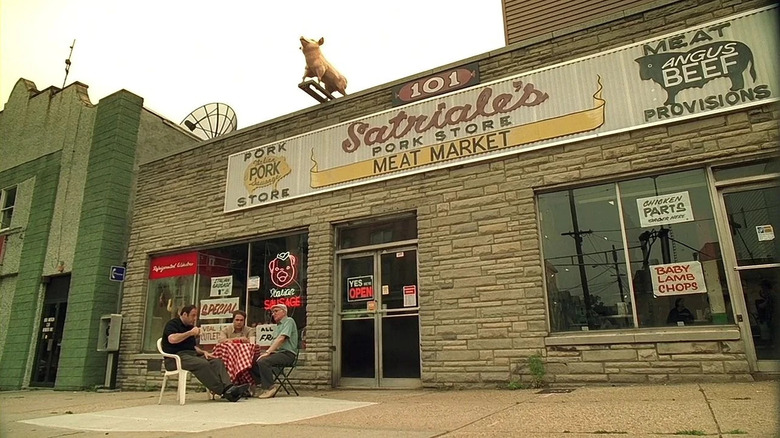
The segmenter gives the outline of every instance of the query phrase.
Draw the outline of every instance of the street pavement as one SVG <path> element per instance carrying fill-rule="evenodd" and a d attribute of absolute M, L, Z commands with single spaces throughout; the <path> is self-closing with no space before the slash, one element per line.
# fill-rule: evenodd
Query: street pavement
<path fill-rule="evenodd" d="M 547 394 L 535 389 L 503 390 L 350 390 L 300 391 L 300 397 L 281 394 L 272 399 L 243 399 L 236 403 L 208 399 L 205 393 L 188 392 L 185 406 L 177 405 L 173 388 L 166 391 L 161 405 L 157 404 L 159 392 L 80 392 L 37 390 L 0 392 L 0 437 L 180 437 L 228 437 L 270 434 L 275 436 L 328 438 L 361 437 L 595 437 L 616 436 L 639 437 L 663 436 L 780 437 L 780 381 L 761 381 L 746 383 L 702 383 L 698 384 L 607 386 L 571 386 L 572 392 L 562 392 L 559 387 Z"/>

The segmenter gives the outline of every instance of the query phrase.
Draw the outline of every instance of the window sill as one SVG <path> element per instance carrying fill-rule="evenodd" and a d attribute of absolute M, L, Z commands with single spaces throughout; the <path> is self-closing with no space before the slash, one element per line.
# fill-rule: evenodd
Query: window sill
<path fill-rule="evenodd" d="M 555 334 L 548 336 L 545 340 L 545 346 L 593 345 L 600 344 L 618 344 L 664 342 L 693 341 L 731 341 L 740 339 L 740 332 L 738 327 L 733 325 L 725 326 L 697 327 L 673 329 L 669 328 L 617 330 L 599 333 L 588 332 L 584 333 L 577 333 Z"/>

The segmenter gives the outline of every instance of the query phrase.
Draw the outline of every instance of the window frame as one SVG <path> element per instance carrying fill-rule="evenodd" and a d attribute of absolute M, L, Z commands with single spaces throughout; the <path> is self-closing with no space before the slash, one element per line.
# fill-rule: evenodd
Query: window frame
<path fill-rule="evenodd" d="M 678 327 L 644 325 L 638 313 L 642 303 L 637 301 L 637 293 L 632 279 L 636 273 L 632 268 L 633 259 L 629 251 L 629 239 L 624 209 L 631 207 L 624 202 L 622 190 L 623 183 L 650 177 L 657 177 L 700 170 L 703 174 L 703 184 L 709 197 L 707 204 L 710 210 L 709 219 L 714 222 L 712 232 L 719 243 L 717 209 L 711 192 L 716 184 L 710 172 L 710 166 L 705 167 L 681 167 L 662 172 L 640 172 L 636 174 L 600 181 L 596 180 L 590 181 L 586 184 L 560 185 L 537 190 L 534 194 L 540 246 L 545 305 L 548 332 L 550 336 L 562 337 L 573 337 L 590 336 L 603 340 L 603 335 L 623 331 L 629 333 L 665 330 Z M 621 263 L 628 274 L 627 287 L 631 301 L 631 308 L 627 315 L 631 318 L 627 327 L 586 329 L 579 330 L 561 327 L 557 328 L 553 320 L 552 295 L 557 289 L 556 284 L 551 285 L 548 270 L 548 257 L 556 258 L 556 252 L 546 254 L 545 246 L 550 244 L 544 241 L 549 233 L 554 232 L 555 228 L 545 229 L 545 213 L 547 206 L 541 201 L 543 197 L 567 192 L 572 193 L 579 189 L 595 188 L 603 185 L 613 186 L 617 202 L 617 213 L 619 218 L 622 247 L 617 249 L 624 255 Z M 726 323 L 710 321 L 704 324 L 686 325 L 686 330 L 702 330 L 707 332 L 736 324 L 733 320 L 733 309 L 728 308 L 727 313 L 730 317 Z M 724 298 L 729 298 L 732 292 L 730 289 L 724 289 Z M 722 258 L 718 262 L 722 268 L 725 262 Z M 680 295 L 677 297 L 686 297 L 689 295 Z"/>
<path fill-rule="evenodd" d="M 18 185 L 13 185 L 0 190 L 0 231 L 4 231 L 10 229 L 13 223 L 13 214 L 16 203 L 16 199 L 18 195 Z M 13 200 L 11 204 L 7 204 L 10 192 L 13 192 Z M 8 212 L 8 226 L 3 226 L 4 219 Z"/>

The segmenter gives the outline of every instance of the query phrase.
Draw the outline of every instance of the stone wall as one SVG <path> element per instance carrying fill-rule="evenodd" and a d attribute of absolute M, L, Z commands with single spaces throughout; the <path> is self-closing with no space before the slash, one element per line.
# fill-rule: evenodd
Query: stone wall
<path fill-rule="evenodd" d="M 551 345 L 548 330 L 542 267 L 534 195 L 539 190 L 634 177 L 638 175 L 774 156 L 778 154 L 778 108 L 770 105 L 650 128 L 395 179 L 227 214 L 221 213 L 227 155 L 391 107 L 391 83 L 243 130 L 184 153 L 141 167 L 131 237 L 123 306 L 124 319 L 119 382 L 125 388 L 153 387 L 159 380 L 154 354 L 141 353 L 149 255 L 165 252 L 189 250 L 228 241 L 257 239 L 293 230 L 309 231 L 308 345 L 293 378 L 304 387 L 330 387 L 333 381 L 334 346 L 333 226 L 348 220 L 413 212 L 418 216 L 419 292 L 423 386 L 432 387 L 487 387 L 529 377 L 525 365 L 529 356 L 540 354 L 547 364 L 549 382 L 600 381 L 746 380 L 747 363 L 742 342 L 718 334 L 702 335 L 705 340 L 693 341 L 658 335 L 656 340 L 610 341 L 597 344 Z M 481 80 L 485 82 L 657 35 L 768 2 L 687 1 L 546 41 L 517 45 L 467 60 L 480 62 Z"/>

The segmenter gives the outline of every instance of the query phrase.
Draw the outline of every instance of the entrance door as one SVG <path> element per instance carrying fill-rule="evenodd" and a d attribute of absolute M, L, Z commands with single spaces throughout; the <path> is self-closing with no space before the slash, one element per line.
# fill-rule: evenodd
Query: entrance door
<path fill-rule="evenodd" d="M 417 252 L 415 247 L 401 247 L 340 256 L 339 262 L 341 339 L 340 346 L 340 386 L 379 387 L 421 387 L 419 309 L 417 285 Z"/>
<path fill-rule="evenodd" d="M 754 357 L 753 368 L 758 371 L 771 372 L 780 372 L 780 306 L 778 302 L 780 286 L 780 236 L 775 236 L 780 230 L 780 187 L 775 182 L 726 188 L 721 191 L 721 198 L 730 230 L 731 246 L 733 250 L 731 262 L 736 275 L 735 281 L 741 288 L 741 294 L 736 293 L 743 298 L 740 303 L 741 325 L 748 348 L 748 355 Z"/>
<path fill-rule="evenodd" d="M 70 279 L 70 275 L 51 277 L 46 289 L 42 312 L 34 365 L 31 382 L 31 386 L 53 387 L 55 383 L 57 372 L 66 313 Z"/>

